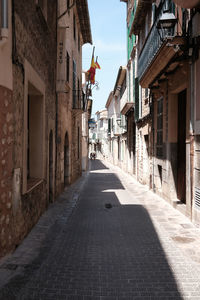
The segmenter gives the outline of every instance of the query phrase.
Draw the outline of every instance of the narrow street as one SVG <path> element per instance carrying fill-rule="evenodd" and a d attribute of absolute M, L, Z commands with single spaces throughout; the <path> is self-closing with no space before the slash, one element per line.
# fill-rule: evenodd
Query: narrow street
<path fill-rule="evenodd" d="M 73 191 L 65 191 L 57 203 L 52 204 L 29 235 L 11 256 L 6 257 L 0 264 L 0 300 L 25 299 L 43 299 L 85 299 L 98 300 L 111 299 L 142 299 L 200 299 L 200 230 L 193 225 L 188 219 L 163 200 L 138 183 L 134 179 L 117 168 L 98 160 L 90 161 L 90 173 L 70 188 Z M 72 197 L 69 201 L 69 194 Z"/>

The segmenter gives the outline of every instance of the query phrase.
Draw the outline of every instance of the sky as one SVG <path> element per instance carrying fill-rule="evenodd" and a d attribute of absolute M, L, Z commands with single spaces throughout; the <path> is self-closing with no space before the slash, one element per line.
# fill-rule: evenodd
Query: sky
<path fill-rule="evenodd" d="M 101 67 L 101 70 L 96 69 L 96 80 L 99 84 L 99 88 L 98 90 L 94 87 L 92 91 L 93 106 L 92 111 L 92 117 L 95 117 L 96 112 L 105 108 L 105 105 L 108 98 L 109 94 L 114 88 L 118 72 L 120 65 L 127 65 L 126 36 L 126 4 L 117 0 L 88 0 L 93 45 L 87 44 L 83 46 L 83 70 L 87 70 L 90 68 L 93 46 L 95 46 L 95 59 L 98 55 L 98 62 Z"/>

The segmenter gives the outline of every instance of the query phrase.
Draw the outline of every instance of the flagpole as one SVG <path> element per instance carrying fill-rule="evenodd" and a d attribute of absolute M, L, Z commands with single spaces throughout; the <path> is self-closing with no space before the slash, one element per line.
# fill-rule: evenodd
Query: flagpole
<path fill-rule="evenodd" d="M 94 58 L 94 56 L 95 46 L 93 46 L 92 58 Z M 92 60 L 91 58 L 91 62 L 92 64 Z"/>

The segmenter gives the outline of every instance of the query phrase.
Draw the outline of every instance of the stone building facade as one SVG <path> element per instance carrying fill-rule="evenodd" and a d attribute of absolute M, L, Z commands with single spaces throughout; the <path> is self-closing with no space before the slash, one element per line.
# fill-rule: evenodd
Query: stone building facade
<path fill-rule="evenodd" d="M 199 1 L 192 2 L 187 0 L 183 1 L 176 0 L 154 1 L 139 1 L 124 0 L 127 4 L 127 17 L 132 10 L 131 25 L 128 37 L 135 34 L 135 76 L 132 81 L 138 82 L 138 91 L 135 83 L 135 103 L 134 107 L 136 127 L 136 174 L 139 181 L 147 185 L 195 222 L 200 222 L 199 153 L 199 89 L 198 85 L 199 75 L 199 25 L 200 20 L 198 8 Z"/>
<path fill-rule="evenodd" d="M 4 0 L 0 2 L 0 11 L 2 16 L 0 20 L 0 63 L 4 71 L 0 73 L 0 159 L 0 257 L 15 249 L 31 229 L 48 206 L 63 189 L 67 185 L 74 181 L 81 174 L 82 152 L 81 146 L 82 138 L 82 112 L 87 109 L 86 98 L 82 96 L 82 55 L 81 48 L 84 43 L 91 42 L 91 35 L 87 1 L 75 1 L 20 0 L 16 1 Z"/>
<path fill-rule="evenodd" d="M 0 172 L 1 190 L 0 213 L 0 256 L 14 249 L 37 221 L 48 205 L 50 198 L 50 194 L 54 195 L 54 178 L 50 179 L 49 152 L 52 153 L 51 169 L 55 169 L 55 161 L 53 154 L 55 150 L 55 139 L 51 139 L 51 150 L 49 146 L 49 136 L 55 136 L 56 94 L 55 84 L 56 72 L 56 49 L 57 45 L 56 36 L 57 20 L 56 22 L 57 0 L 47 6 L 45 1 L 1 1 L 1 12 L 3 8 L 6 15 L 1 24 L 0 58 L 6 65 L 5 70 L 6 76 L 1 72 L 0 86 L 1 104 L 1 129 L 0 133 L 1 139 L 1 154 L 2 158 Z M 8 16 L 8 24 L 5 23 Z M 7 31 L 7 37 L 3 34 Z"/>
<path fill-rule="evenodd" d="M 75 1 L 77 2 L 60 0 L 58 3 L 58 31 L 57 84 L 57 134 L 56 138 L 57 142 L 57 154 L 56 163 L 57 167 L 56 178 L 56 185 L 57 193 L 60 193 L 64 187 L 70 184 L 80 176 L 82 171 L 82 114 L 84 110 L 87 111 L 86 97 L 83 97 L 82 88 L 82 46 L 83 44 L 92 42 L 87 1 Z"/>
<path fill-rule="evenodd" d="M 108 157 L 108 142 L 107 138 L 108 130 L 108 114 L 107 109 L 102 109 L 104 110 L 97 111 L 96 114 L 97 121 L 96 122 L 96 133 L 97 131 L 96 138 L 96 145 L 95 145 L 97 156 L 101 158 L 104 157 Z"/>
<path fill-rule="evenodd" d="M 190 171 L 190 113 L 190 109 L 189 60 L 186 43 L 186 36 L 185 34 L 188 29 L 189 16 L 187 12 L 179 8 L 171 1 L 158 1 L 152 4 L 138 4 L 136 11 L 136 17 L 133 23 L 133 31 L 138 37 L 138 75 L 141 88 L 150 90 L 150 96 L 148 100 L 151 107 L 151 113 L 150 118 L 153 124 L 148 129 L 149 136 L 148 143 L 149 153 L 152 159 L 151 172 L 151 185 L 152 189 L 191 218 Z M 168 13 L 172 15 L 174 22 L 165 28 L 168 24 L 162 23 L 163 16 Z M 150 45 L 153 45 L 153 53 L 148 50 Z"/>
<path fill-rule="evenodd" d="M 86 73 L 84 70 L 82 73 L 82 84 L 83 96 L 85 100 L 85 105 L 84 110 L 82 114 L 82 171 L 87 171 L 89 168 L 89 163 L 88 159 L 89 155 L 89 127 L 91 123 L 91 117 L 93 100 L 90 98 L 86 99 L 87 97 L 87 93 L 88 85 L 87 87 L 88 82 L 86 80 Z"/>
<path fill-rule="evenodd" d="M 0 161 L 0 189 L 1 193 L 0 198 L 0 241 L 1 247 L 0 256 L 4 254 L 8 250 L 12 248 L 13 232 L 14 228 L 11 220 L 12 212 L 12 171 L 13 169 L 12 152 L 14 140 L 13 135 L 14 128 L 13 117 L 14 108 L 13 101 L 13 92 L 12 69 L 12 46 L 11 23 L 11 0 L 7 4 L 7 9 L 5 15 L 2 14 L 1 20 L 0 43 L 0 64 L 5 72 L 1 72 L 0 77 L 0 149 L 1 160 Z M 3 6 L 1 2 L 1 12 L 3 8 Z"/>
<path fill-rule="evenodd" d="M 108 141 L 108 160 L 131 174 L 133 174 L 135 158 L 133 154 L 134 145 L 132 137 L 133 135 L 134 125 L 135 124 L 131 122 L 134 120 L 133 107 L 133 102 L 128 100 L 127 76 L 127 68 L 124 66 L 120 66 L 113 91 L 110 94 L 107 100 L 106 104 L 106 108 L 108 112 L 108 133 L 107 137 Z"/>

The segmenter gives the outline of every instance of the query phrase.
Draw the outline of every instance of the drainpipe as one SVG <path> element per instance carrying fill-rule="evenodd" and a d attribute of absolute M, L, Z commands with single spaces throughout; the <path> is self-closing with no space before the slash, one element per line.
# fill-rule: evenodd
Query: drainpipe
<path fill-rule="evenodd" d="M 1 29 L 0 44 L 1 46 L 5 44 L 5 43 L 8 39 L 8 0 L 2 0 L 1 3 L 1 9 L 2 13 L 1 18 L 2 19 L 1 24 Z"/>

